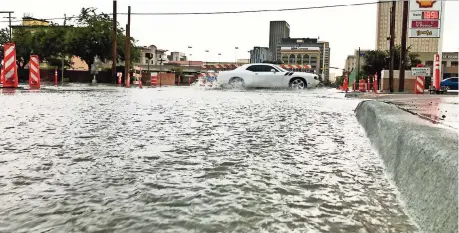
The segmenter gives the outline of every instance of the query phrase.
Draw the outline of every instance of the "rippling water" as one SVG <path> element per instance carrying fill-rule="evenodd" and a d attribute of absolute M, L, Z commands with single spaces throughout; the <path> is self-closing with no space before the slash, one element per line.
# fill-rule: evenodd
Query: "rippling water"
<path fill-rule="evenodd" d="M 204 90 L 188 88 L 139 89 L 109 88 L 92 90 L 74 88 L 59 91 L 21 92 L 0 95 L 0 232 L 279 232 L 416 232 L 416 228 L 398 203 L 394 188 L 386 179 L 380 159 L 372 150 L 363 130 L 356 121 L 353 110 L 358 102 L 336 96 L 327 91 L 238 91 Z"/>

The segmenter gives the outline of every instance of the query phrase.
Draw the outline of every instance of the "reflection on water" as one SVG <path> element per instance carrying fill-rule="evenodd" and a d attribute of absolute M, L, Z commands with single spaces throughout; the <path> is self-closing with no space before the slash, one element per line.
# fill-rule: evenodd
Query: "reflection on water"
<path fill-rule="evenodd" d="M 385 178 L 381 161 L 371 149 L 368 140 L 352 114 L 357 102 L 334 96 L 323 90 L 295 92 L 258 90 L 241 92 L 215 90 L 203 91 L 190 88 L 118 89 L 83 91 L 76 88 L 71 91 L 30 93 L 26 91 L 0 96 L 0 132 L 3 137 L 0 143 L 0 232 L 237 232 L 415 232 L 416 228 L 398 204 L 393 188 Z"/>

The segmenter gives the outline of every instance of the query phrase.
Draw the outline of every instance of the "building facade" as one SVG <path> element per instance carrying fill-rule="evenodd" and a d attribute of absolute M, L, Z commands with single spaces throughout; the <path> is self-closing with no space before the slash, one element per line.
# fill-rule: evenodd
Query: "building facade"
<path fill-rule="evenodd" d="M 354 69 L 358 69 L 356 68 L 359 67 L 359 70 L 362 71 L 364 66 L 366 62 L 365 55 L 369 50 L 364 49 L 360 49 L 360 55 L 359 53 L 359 49 L 355 49 L 354 52 L 355 53 L 351 56 L 353 59 L 353 64 L 350 71 Z M 345 66 L 345 68 L 347 72 L 348 70 L 346 68 Z"/>
<path fill-rule="evenodd" d="M 377 14 L 376 49 L 384 51 L 389 50 L 389 40 L 387 39 L 390 35 L 390 15 L 392 3 L 391 1 L 387 2 L 381 3 L 377 5 Z M 438 52 L 438 38 L 407 38 L 407 46 L 411 46 L 410 52 Z M 403 16 L 403 1 L 397 1 L 396 5 L 395 18 L 395 45 L 400 45 L 401 43 L 402 20 Z M 441 4 L 441 1 L 436 1 L 435 4 Z M 384 0 L 380 0 L 381 2 Z"/>
<path fill-rule="evenodd" d="M 166 53 L 169 50 L 159 49 L 154 45 L 149 45 L 151 46 L 147 46 L 139 47 L 140 53 L 140 64 L 137 65 L 146 65 L 150 62 L 150 65 L 160 65 L 160 60 L 163 60 L 162 63 L 163 64 L 170 62 Z M 149 61 L 148 57 L 152 58 Z"/>
<path fill-rule="evenodd" d="M 276 61 L 281 60 L 276 56 L 278 55 L 277 51 L 278 45 L 284 37 L 285 38 L 289 38 L 290 36 L 290 25 L 285 21 L 270 21 L 269 42 L 269 49 L 271 53 L 272 56 L 270 60 Z"/>
<path fill-rule="evenodd" d="M 280 61 L 284 64 L 293 64 L 310 65 L 312 70 L 315 70 L 318 74 L 322 74 L 322 69 L 324 69 L 323 75 L 324 80 L 328 80 L 329 78 L 330 51 L 329 42 L 319 41 L 315 38 L 283 38 L 277 46 L 276 53 L 279 61 Z"/>
<path fill-rule="evenodd" d="M 350 72 L 354 69 L 355 69 L 357 64 L 356 61 L 357 60 L 355 56 L 353 55 L 348 55 L 345 62 L 344 70 L 348 72 Z"/>
<path fill-rule="evenodd" d="M 279 53 L 279 57 L 280 57 L 283 64 L 290 64 L 309 65 L 315 73 L 320 74 L 321 68 L 321 58 L 320 60 L 321 55 L 319 47 L 287 47 L 283 46 L 285 47 L 280 47 Z"/>
<path fill-rule="evenodd" d="M 458 69 L 459 67 L 458 62 L 459 64 L 458 57 L 458 52 L 443 52 L 442 55 L 442 77 L 443 79 L 451 77 L 458 77 Z M 432 72 L 433 70 L 434 58 L 434 53 L 418 53 L 421 63 L 425 65 L 425 67 L 430 67 Z"/>
<path fill-rule="evenodd" d="M 261 63 L 265 61 L 271 61 L 272 59 L 271 53 L 269 48 L 267 47 L 255 47 L 251 50 L 250 51 L 250 63 Z"/>
<path fill-rule="evenodd" d="M 250 59 L 237 59 L 237 62 L 236 63 L 240 65 L 247 64 L 251 63 L 250 62 Z M 225 64 L 229 64 L 231 63 L 227 63 Z"/>
<path fill-rule="evenodd" d="M 168 60 L 171 61 L 185 61 L 187 60 L 186 55 L 185 53 L 179 52 L 170 52 L 172 53 L 168 56 Z"/>

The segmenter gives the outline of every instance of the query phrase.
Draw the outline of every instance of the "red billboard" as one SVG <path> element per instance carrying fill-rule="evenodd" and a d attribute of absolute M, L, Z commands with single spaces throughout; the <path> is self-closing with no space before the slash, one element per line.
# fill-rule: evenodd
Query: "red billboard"
<path fill-rule="evenodd" d="M 437 20 L 413 20 L 411 23 L 411 28 L 438 28 L 439 26 L 439 21 Z"/>

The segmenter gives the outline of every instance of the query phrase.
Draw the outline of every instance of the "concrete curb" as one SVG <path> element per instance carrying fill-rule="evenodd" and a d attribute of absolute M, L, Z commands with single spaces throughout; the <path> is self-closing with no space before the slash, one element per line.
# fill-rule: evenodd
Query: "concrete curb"
<path fill-rule="evenodd" d="M 376 101 L 363 101 L 357 107 L 355 111 L 358 120 L 364 127 L 373 145 L 377 149 L 385 164 L 387 170 L 400 192 L 402 201 L 406 204 L 406 209 L 408 213 L 424 232 L 436 232 L 440 233 L 453 232 L 458 232 L 458 135 L 454 131 L 438 127 L 409 113 L 404 111 L 393 105 Z"/>

